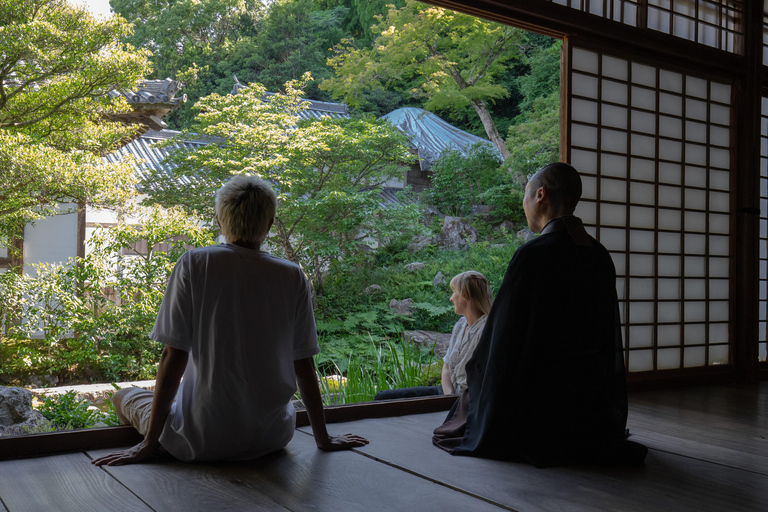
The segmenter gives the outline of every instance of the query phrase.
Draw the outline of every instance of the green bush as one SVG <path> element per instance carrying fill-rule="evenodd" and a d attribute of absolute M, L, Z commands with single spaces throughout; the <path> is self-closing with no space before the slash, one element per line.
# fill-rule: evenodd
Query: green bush
<path fill-rule="evenodd" d="M 69 430 L 87 428 L 93 427 L 101 418 L 101 413 L 88 409 L 89 405 L 87 401 L 77 398 L 74 391 L 69 391 L 61 395 L 43 398 L 43 403 L 38 410 L 57 430 Z"/>

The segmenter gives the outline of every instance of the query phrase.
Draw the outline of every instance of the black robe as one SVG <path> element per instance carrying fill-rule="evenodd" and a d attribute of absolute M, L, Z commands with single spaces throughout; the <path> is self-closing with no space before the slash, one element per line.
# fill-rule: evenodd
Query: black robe
<path fill-rule="evenodd" d="M 642 462 L 647 451 L 644 446 L 626 441 L 627 395 L 614 265 L 608 251 L 585 231 L 580 219 L 571 216 L 552 220 L 544 229 L 541 236 L 518 249 L 510 263 L 474 355 L 467 365 L 468 387 L 449 414 L 445 424 L 435 430 L 434 444 L 454 454 L 527 462 L 540 466 L 581 463 L 624 462 Z"/>

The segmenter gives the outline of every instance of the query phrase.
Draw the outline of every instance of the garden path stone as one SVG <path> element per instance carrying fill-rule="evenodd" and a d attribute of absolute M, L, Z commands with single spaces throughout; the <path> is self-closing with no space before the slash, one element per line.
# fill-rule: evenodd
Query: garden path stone
<path fill-rule="evenodd" d="M 74 391 L 77 398 L 96 404 L 104 402 L 112 392 L 116 391 L 112 384 L 108 383 L 98 384 L 77 385 L 30 389 L 31 393 L 37 397 L 54 396 L 62 395 L 70 391 Z M 146 380 L 144 381 L 135 381 L 116 383 L 119 388 L 136 387 L 149 390 L 154 390 L 155 384 L 155 380 Z"/>

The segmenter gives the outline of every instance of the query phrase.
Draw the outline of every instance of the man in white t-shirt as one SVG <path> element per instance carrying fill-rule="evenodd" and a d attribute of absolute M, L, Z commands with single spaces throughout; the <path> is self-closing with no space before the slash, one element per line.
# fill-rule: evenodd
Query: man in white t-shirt
<path fill-rule="evenodd" d="M 93 460 L 94 465 L 118 465 L 138 462 L 164 450 L 183 461 L 252 459 L 281 449 L 291 440 L 295 427 L 295 411 L 291 402 L 297 382 L 320 450 L 341 450 L 364 445 L 369 441 L 353 434 L 334 436 L 328 435 L 312 356 L 319 352 L 309 286 L 300 266 L 258 250 L 275 220 L 276 195 L 267 183 L 254 177 L 237 176 L 216 193 L 217 220 L 228 243 L 189 251 L 178 260 L 171 276 L 151 337 L 164 344 L 154 393 L 133 387 L 118 391 L 113 398 L 120 420 L 137 428 L 145 439 L 134 447 Z"/>

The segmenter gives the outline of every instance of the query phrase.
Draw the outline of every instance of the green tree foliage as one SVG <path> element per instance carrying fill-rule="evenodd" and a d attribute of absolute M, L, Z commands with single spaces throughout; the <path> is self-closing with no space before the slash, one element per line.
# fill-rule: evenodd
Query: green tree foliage
<path fill-rule="evenodd" d="M 342 7 L 346 9 L 346 16 L 344 17 L 343 26 L 346 35 L 353 38 L 362 46 L 369 46 L 373 40 L 374 35 L 372 31 L 372 27 L 377 24 L 376 16 L 388 12 L 388 6 L 392 5 L 396 8 L 402 8 L 405 4 L 405 0 L 315 0 L 315 4 L 319 9 L 329 10 L 338 7 Z"/>
<path fill-rule="evenodd" d="M 214 94 L 200 100 L 196 107 L 200 112 L 190 132 L 208 137 L 215 143 L 189 151 L 177 150 L 169 159 L 175 166 L 171 173 L 159 172 L 145 181 L 144 186 L 153 192 L 149 200 L 167 206 L 178 205 L 207 219 L 214 219 L 214 191 L 233 175 L 250 173 L 273 182 L 280 202 L 275 224 L 267 241 L 278 247 L 286 257 L 303 265 L 312 276 L 318 291 L 322 291 L 322 270 L 335 261 L 363 257 L 373 241 L 384 241 L 407 236 L 419 228 L 415 220 L 416 208 L 408 203 L 383 207 L 378 193 L 384 183 L 402 172 L 401 164 L 410 160 L 405 136 L 388 123 L 367 117 L 348 119 L 324 119 L 297 122 L 299 113 L 309 106 L 301 97 L 301 88 L 309 77 L 303 81 L 285 83 L 286 94 L 267 95 L 264 86 L 254 84 L 233 96 Z"/>
<path fill-rule="evenodd" d="M 121 19 L 96 20 L 82 8 L 73 7 L 65 0 L 0 0 L 0 245 L 7 245 L 26 223 L 54 212 L 58 203 L 75 203 L 105 206 L 121 204 L 132 192 L 133 172 L 129 165 L 101 165 L 98 157 L 113 150 L 119 141 L 136 130 L 105 120 L 110 113 L 130 109 L 125 101 L 113 99 L 106 94 L 111 90 L 133 87 L 148 70 L 147 54 L 115 41 L 131 33 L 129 25 Z"/>
<path fill-rule="evenodd" d="M 357 48 L 351 39 L 335 47 L 336 55 L 327 62 L 335 69 L 336 76 L 322 83 L 321 87 L 355 107 L 365 106 L 367 91 L 407 85 L 409 95 L 427 98 L 424 107 L 429 110 L 449 109 L 454 110 L 473 109 L 482 123 L 489 138 L 504 156 L 508 156 L 507 149 L 490 114 L 487 102 L 505 97 L 509 92 L 495 81 L 503 69 L 504 64 L 518 57 L 524 34 L 521 30 L 409 0 L 403 8 L 390 10 L 373 29 L 376 37 L 372 47 Z"/>
<path fill-rule="evenodd" d="M 256 44 L 254 39 L 258 33 L 264 16 L 265 8 L 260 0 L 110 0 L 114 12 L 132 23 L 137 30 L 124 40 L 137 47 L 150 50 L 153 69 L 152 78 L 163 79 L 169 77 L 182 81 L 190 101 L 172 113 L 167 120 L 172 127 L 181 128 L 189 124 L 194 116 L 190 107 L 199 98 L 213 92 L 224 93 L 230 91 L 233 85 L 233 75 L 246 80 L 252 79 Z"/>
<path fill-rule="evenodd" d="M 21 377 L 31 374 L 55 374 L 63 381 L 86 378 L 98 381 L 153 378 L 161 349 L 160 345 L 148 338 L 164 293 L 166 282 L 177 259 L 188 248 L 213 244 L 211 233 L 200 228 L 198 222 L 180 211 L 155 208 L 139 208 L 132 223 L 123 221 L 110 228 L 97 229 L 90 240 L 91 252 L 84 258 L 65 265 L 39 264 L 32 275 L 7 272 L 0 275 L 0 322 L 5 326 L 6 336 L 0 349 L 0 375 Z M 19 318 L 21 322 L 8 321 Z"/>

